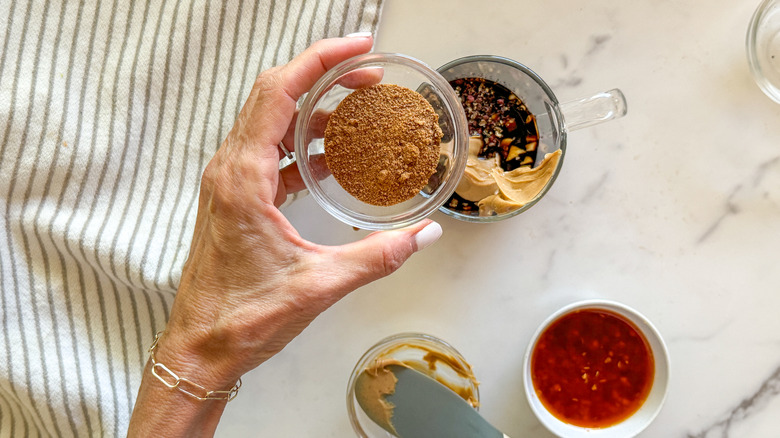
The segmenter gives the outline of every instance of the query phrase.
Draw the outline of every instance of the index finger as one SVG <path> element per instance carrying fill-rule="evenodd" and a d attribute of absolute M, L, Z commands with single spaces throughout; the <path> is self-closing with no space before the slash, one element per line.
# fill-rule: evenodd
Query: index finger
<path fill-rule="evenodd" d="M 275 157 L 277 145 L 283 138 L 294 115 L 296 103 L 300 96 L 309 91 L 319 78 L 339 63 L 352 57 L 370 51 L 374 39 L 369 36 L 337 38 L 321 40 L 315 43 L 287 64 L 263 73 L 258 78 L 247 102 L 246 127 L 250 142 L 254 144 L 270 157 Z"/>
<path fill-rule="evenodd" d="M 373 39 L 369 36 L 360 36 L 358 37 L 334 38 L 319 41 L 308 48 L 300 55 L 295 58 L 280 70 L 282 86 L 289 97 L 296 101 L 305 93 L 309 91 L 318 79 L 339 63 L 349 58 L 369 51 L 373 43 Z"/>

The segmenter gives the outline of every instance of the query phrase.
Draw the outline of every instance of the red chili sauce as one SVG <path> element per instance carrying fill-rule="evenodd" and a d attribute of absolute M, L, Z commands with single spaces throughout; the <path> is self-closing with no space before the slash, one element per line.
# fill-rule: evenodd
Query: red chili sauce
<path fill-rule="evenodd" d="M 564 315 L 553 322 L 541 335 L 532 353 L 531 372 L 534 388 L 542 403 L 554 416 L 567 423 L 581 427 L 600 428 L 611 426 L 625 420 L 639 409 L 649 394 L 654 378 L 654 359 L 648 343 L 639 330 L 624 317 L 603 309 L 582 309 Z"/>

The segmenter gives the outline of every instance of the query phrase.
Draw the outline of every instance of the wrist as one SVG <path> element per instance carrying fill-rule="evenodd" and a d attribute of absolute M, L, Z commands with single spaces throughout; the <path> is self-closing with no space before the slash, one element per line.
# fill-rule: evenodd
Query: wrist
<path fill-rule="evenodd" d="M 238 365 L 225 352 L 215 351 L 211 346 L 215 339 L 207 341 L 191 334 L 183 336 L 176 331 L 168 329 L 164 332 L 159 333 L 150 352 L 150 371 L 163 383 L 170 388 L 174 387 L 193 396 L 206 398 L 209 391 L 215 391 L 219 395 L 227 396 L 226 392 L 234 389 L 242 374 Z M 236 394 L 231 394 L 231 399 Z"/>
<path fill-rule="evenodd" d="M 237 388 L 231 385 L 231 389 L 224 390 L 220 386 L 223 379 L 213 369 L 208 372 L 201 372 L 208 367 L 198 369 L 193 367 L 199 360 L 188 359 L 185 354 L 175 354 L 178 350 L 171 349 L 175 344 L 163 342 L 163 333 L 159 333 L 150 349 L 150 357 L 145 369 L 128 430 L 127 437 L 164 436 L 213 436 L 215 430 L 227 402 L 237 395 Z M 163 351 L 161 344 L 166 345 Z M 240 378 L 237 383 L 240 387 Z"/>

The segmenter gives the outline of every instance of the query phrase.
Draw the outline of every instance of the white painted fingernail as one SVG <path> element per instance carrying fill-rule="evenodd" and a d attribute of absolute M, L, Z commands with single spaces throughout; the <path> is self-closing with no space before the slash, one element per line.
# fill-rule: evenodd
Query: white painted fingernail
<path fill-rule="evenodd" d="M 418 232 L 415 236 L 416 251 L 419 251 L 431 245 L 435 242 L 441 237 L 442 233 L 442 229 L 439 223 L 435 222 L 432 222 Z"/>
<path fill-rule="evenodd" d="M 367 38 L 372 36 L 372 34 L 369 30 L 364 32 L 359 32 L 351 33 L 345 36 L 345 37 L 350 38 Z"/>

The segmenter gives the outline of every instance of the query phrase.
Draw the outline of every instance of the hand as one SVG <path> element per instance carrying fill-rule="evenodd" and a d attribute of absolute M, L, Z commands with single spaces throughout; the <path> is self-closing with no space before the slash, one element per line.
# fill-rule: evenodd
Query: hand
<path fill-rule="evenodd" d="M 407 229 L 374 233 L 357 242 L 341 246 L 321 246 L 303 239 L 277 208 L 290 192 L 303 187 L 294 165 L 279 173 L 279 141 L 291 146 L 296 102 L 327 70 L 346 59 L 369 50 L 372 44 L 371 37 L 325 39 L 316 43 L 288 64 L 266 71 L 259 76 L 233 128 L 204 172 L 192 245 L 166 330 L 158 345 L 157 360 L 178 373 L 210 389 L 229 389 L 241 375 L 254 368 L 278 352 L 297 335 L 319 314 L 348 293 L 363 285 L 394 272 L 414 253 L 436 240 L 442 231 L 436 222 L 424 221 Z M 133 419 L 135 420 L 149 380 L 146 372 Z"/>

